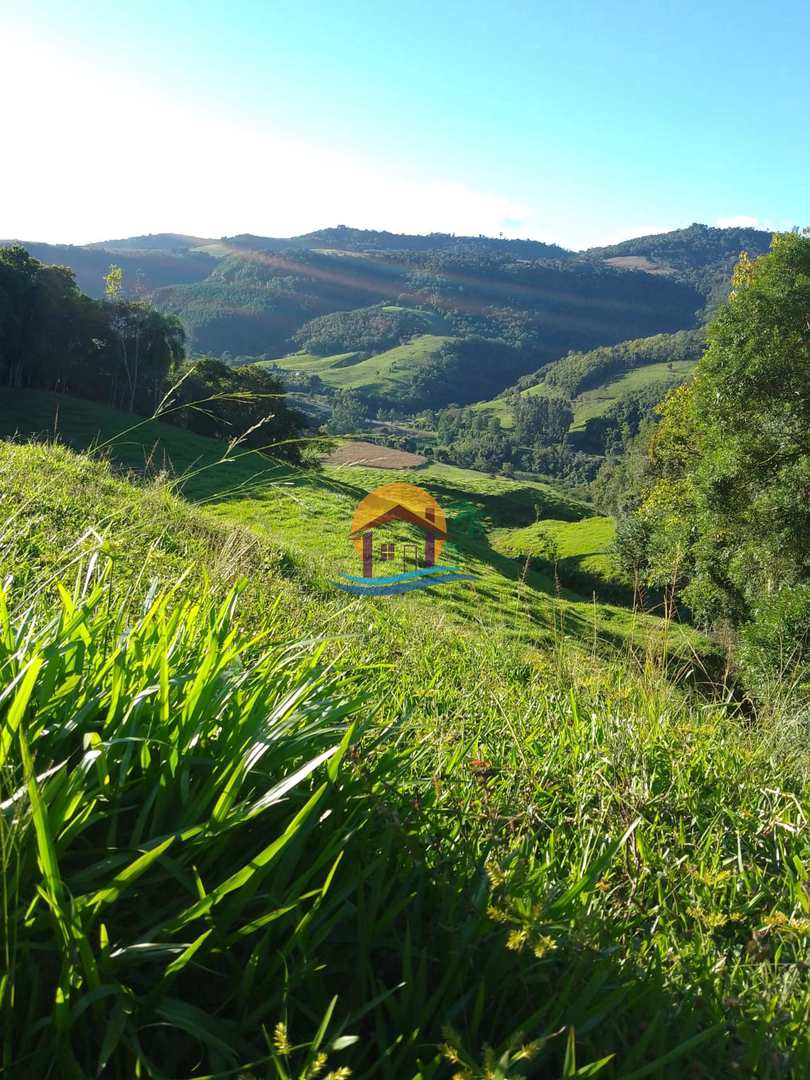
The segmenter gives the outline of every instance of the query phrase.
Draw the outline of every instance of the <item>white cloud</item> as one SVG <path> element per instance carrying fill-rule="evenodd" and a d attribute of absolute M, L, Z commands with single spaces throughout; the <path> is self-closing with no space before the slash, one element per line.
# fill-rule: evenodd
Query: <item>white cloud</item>
<path fill-rule="evenodd" d="M 725 228 L 739 227 L 744 228 L 762 228 L 764 227 L 760 219 L 749 215 L 738 215 L 729 217 L 719 218 L 716 223 L 718 227 Z"/>

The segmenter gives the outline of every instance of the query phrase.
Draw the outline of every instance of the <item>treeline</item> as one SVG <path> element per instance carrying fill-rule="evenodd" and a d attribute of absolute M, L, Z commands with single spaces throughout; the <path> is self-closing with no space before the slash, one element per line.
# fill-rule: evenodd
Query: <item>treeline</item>
<path fill-rule="evenodd" d="M 643 366 L 658 363 L 698 359 L 705 347 L 705 329 L 700 328 L 626 341 L 584 352 L 570 353 L 546 369 L 541 381 L 573 398 L 587 390 L 604 384 L 609 379 Z"/>
<path fill-rule="evenodd" d="M 56 391 L 148 416 L 164 403 L 163 419 L 209 436 L 233 438 L 258 425 L 247 438 L 247 444 L 257 446 L 290 438 L 302 425 L 301 418 L 287 407 L 281 382 L 260 368 L 231 369 L 215 359 L 193 364 L 186 360 L 183 329 L 177 318 L 160 313 L 141 300 L 124 297 L 122 270 L 113 266 L 107 276 L 107 299 L 95 300 L 80 292 L 70 268 L 43 265 L 20 246 L 0 248 L 0 382 L 7 387 Z M 291 458 L 297 451 L 290 443 L 282 453 Z"/>
<path fill-rule="evenodd" d="M 557 476 L 583 483 L 593 478 L 601 460 L 572 448 L 566 442 L 566 435 L 573 416 L 570 403 L 563 397 L 538 395 L 511 398 L 512 427 L 504 427 L 496 416 L 474 408 L 452 407 L 436 413 L 426 412 L 420 418 L 423 425 L 436 429 L 437 439 L 432 452 L 438 460 L 481 471 L 511 474 L 518 471 Z"/>
<path fill-rule="evenodd" d="M 691 382 L 672 393 L 661 408 L 661 422 L 653 432 L 645 431 L 624 462 L 604 466 L 594 487 L 601 506 L 619 514 L 619 555 L 638 581 L 665 591 L 672 609 L 685 604 L 699 624 L 721 631 L 739 678 L 752 693 L 768 699 L 779 687 L 806 694 L 810 685 L 810 327 L 810 239 L 793 233 L 775 236 L 771 253 L 754 261 L 742 258 L 735 273 L 731 298 L 718 312 L 708 332 L 708 347 Z"/>
<path fill-rule="evenodd" d="M 120 275 L 110 280 L 108 300 L 96 301 L 80 293 L 72 271 L 64 267 L 43 265 L 19 245 L 0 249 L 0 378 L 6 386 L 38 388 L 59 391 L 132 411 L 152 412 L 160 401 L 168 375 L 184 357 L 184 332 L 178 320 L 161 314 L 141 302 L 122 298 Z"/>
<path fill-rule="evenodd" d="M 436 318 L 414 309 L 375 306 L 351 311 L 340 311 L 321 316 L 308 322 L 293 335 L 292 341 L 297 348 L 311 354 L 324 356 L 352 351 L 370 354 L 387 350 L 409 340 L 416 335 L 430 333 Z"/>

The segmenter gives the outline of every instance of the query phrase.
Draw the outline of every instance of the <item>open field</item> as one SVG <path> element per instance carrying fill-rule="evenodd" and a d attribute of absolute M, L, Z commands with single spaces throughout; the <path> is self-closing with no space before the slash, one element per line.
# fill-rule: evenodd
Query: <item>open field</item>
<path fill-rule="evenodd" d="M 666 363 L 651 364 L 631 370 L 595 389 L 583 392 L 574 401 L 574 417 L 571 430 L 581 430 L 590 419 L 603 415 L 611 405 L 633 392 L 659 385 L 663 397 L 667 386 L 679 381 L 684 381 L 696 366 L 696 361 L 685 360 Z"/>
<path fill-rule="evenodd" d="M 220 520 L 244 526 L 266 537 L 295 562 L 305 566 L 328 596 L 337 571 L 356 572 L 356 555 L 347 538 L 354 505 L 372 488 L 392 479 L 392 470 L 329 465 L 321 472 L 307 472 L 274 463 L 261 454 L 239 452 L 224 461 L 225 445 L 155 421 L 147 421 L 126 434 L 134 419 L 122 413 L 66 397 L 38 392 L 2 391 L 0 395 L 0 434 L 56 432 L 74 448 L 108 442 L 104 449 L 114 460 L 139 473 L 183 476 L 178 488 L 190 501 L 206 505 Z M 708 642 L 686 626 L 665 629 L 657 618 L 634 615 L 626 606 L 592 601 L 604 583 L 604 577 L 578 578 L 578 591 L 564 585 L 560 593 L 550 566 L 525 567 L 517 560 L 498 551 L 491 540 L 492 529 L 525 527 L 540 519 L 576 522 L 591 516 L 589 506 L 546 484 L 497 478 L 447 465 L 432 464 L 412 472 L 397 471 L 396 476 L 428 489 L 447 512 L 451 530 L 446 559 L 477 575 L 475 582 L 443 587 L 440 611 L 458 626 L 496 626 L 528 645 L 547 644 L 565 627 L 565 633 L 608 650 L 629 645 L 659 648 L 661 635 L 666 634 L 673 656 L 711 652 Z M 404 598 L 405 607 L 431 606 L 432 594 Z"/>
<path fill-rule="evenodd" d="M 558 558 L 558 571 L 563 580 L 581 583 L 583 588 L 595 581 L 627 588 L 627 583 L 614 565 L 610 556 L 610 549 L 615 536 L 615 522 L 613 518 L 594 516 L 575 522 L 545 520 L 522 528 L 495 530 L 491 533 L 493 546 L 500 552 L 518 558 L 536 559 L 547 564 Z"/>
<path fill-rule="evenodd" d="M 638 270 L 656 274 L 669 274 L 673 273 L 672 269 L 664 264 L 658 263 L 645 256 L 616 256 L 603 260 L 608 264 L 621 269 L 630 270 Z"/>
<path fill-rule="evenodd" d="M 392 402 L 396 402 L 399 390 L 408 384 L 414 372 L 438 352 L 442 345 L 451 339 L 444 335 L 423 334 L 415 337 L 412 341 L 377 354 L 363 360 L 355 361 L 356 354 L 348 353 L 330 357 L 313 357 L 306 354 L 292 354 L 272 362 L 283 368 L 318 375 L 325 383 L 338 389 L 358 389 L 377 396 L 391 396 Z"/>
<path fill-rule="evenodd" d="M 410 469 L 419 468 L 427 464 L 428 459 L 420 455 L 387 447 L 364 441 L 352 441 L 343 444 L 329 454 L 325 459 L 325 463 L 332 466 L 364 466 L 374 468 L 397 469 Z"/>

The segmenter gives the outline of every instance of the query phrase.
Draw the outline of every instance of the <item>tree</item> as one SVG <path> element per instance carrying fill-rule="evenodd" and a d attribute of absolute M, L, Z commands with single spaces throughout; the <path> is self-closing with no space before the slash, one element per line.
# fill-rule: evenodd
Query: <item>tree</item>
<path fill-rule="evenodd" d="M 653 576 L 682 584 L 684 598 L 703 623 L 712 624 L 727 619 L 737 626 L 750 622 L 768 597 L 810 583 L 810 239 L 794 234 L 776 235 L 769 254 L 754 261 L 742 256 L 735 272 L 731 297 L 718 311 L 708 333 L 709 347 L 698 365 L 695 382 L 672 393 L 662 408 L 662 421 L 650 444 L 651 481 L 639 510 L 651 528 L 650 555 Z"/>
<path fill-rule="evenodd" d="M 275 456 L 295 461 L 300 459 L 300 443 L 298 436 L 305 425 L 303 416 L 288 406 L 283 386 L 277 377 L 254 365 L 231 368 L 216 359 L 206 358 L 201 360 L 188 361 L 173 373 L 175 387 L 164 386 L 164 393 L 171 391 L 168 403 L 169 409 L 162 418 L 207 437 L 241 441 L 242 446 L 268 450 Z"/>
<path fill-rule="evenodd" d="M 123 270 L 112 264 L 104 280 L 108 314 L 125 380 L 125 384 L 121 392 L 116 392 L 116 403 L 133 413 L 138 408 L 147 412 L 156 407 L 160 399 L 160 390 L 168 373 L 178 364 L 184 355 L 185 335 L 179 320 L 174 316 L 163 315 L 148 306 L 142 296 L 132 300 L 125 300 Z"/>
<path fill-rule="evenodd" d="M 340 391 L 335 396 L 332 406 L 332 414 L 326 425 L 326 430 L 331 434 L 348 434 L 355 433 L 362 428 L 366 420 L 366 408 L 360 397 L 352 391 Z"/>

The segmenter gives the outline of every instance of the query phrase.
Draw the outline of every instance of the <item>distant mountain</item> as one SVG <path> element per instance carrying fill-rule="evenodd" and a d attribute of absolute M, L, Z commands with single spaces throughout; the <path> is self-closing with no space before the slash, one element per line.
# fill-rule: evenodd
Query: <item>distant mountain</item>
<path fill-rule="evenodd" d="M 146 293 L 160 310 L 177 314 L 186 329 L 189 347 L 196 354 L 285 357 L 302 348 L 324 355 L 363 354 L 355 376 L 369 392 L 379 381 L 371 357 L 392 350 L 397 377 L 389 385 L 408 388 L 402 400 L 472 401 L 489 395 L 566 354 L 696 327 L 709 307 L 726 294 L 733 265 L 743 248 L 755 256 L 767 250 L 772 234 L 754 229 L 720 229 L 694 224 L 688 228 L 577 253 L 536 241 L 436 233 L 417 235 L 335 226 L 288 238 L 242 235 L 213 239 L 177 233 L 157 233 L 78 246 L 23 243 L 38 260 L 71 266 L 82 289 L 93 296 L 103 295 L 103 277 L 113 263 L 123 267 L 125 290 Z M 420 335 L 438 333 L 446 342 L 433 350 L 395 351 Z M 404 371 L 408 355 L 421 357 L 417 370 Z M 323 381 L 346 378 L 323 366 Z M 491 341 L 489 368 L 484 344 Z M 350 313 L 332 322 L 334 313 Z"/>
<path fill-rule="evenodd" d="M 158 289 L 152 296 L 159 309 L 176 314 L 186 327 L 193 350 L 200 352 L 282 356 L 294 349 L 293 337 L 302 325 L 319 316 L 369 307 L 379 303 L 426 310 L 443 318 L 450 336 L 497 339 L 522 352 L 520 363 L 510 366 L 511 379 L 569 351 L 692 326 L 704 299 L 684 283 L 647 274 L 629 275 L 612 267 L 587 260 L 525 260 L 511 255 L 450 251 L 353 252 L 311 249 L 281 252 L 248 250 L 221 260 L 205 280 Z M 341 351 L 366 347 L 344 339 Z"/>
<path fill-rule="evenodd" d="M 207 277 L 216 265 L 216 260 L 207 254 L 200 252 L 157 249 L 150 251 L 117 249 L 94 245 L 55 245 L 38 242 L 6 240 L 1 244 L 20 243 L 34 257 L 47 264 L 68 266 L 75 272 L 77 282 L 82 291 L 96 298 L 104 295 L 104 277 L 112 264 L 121 266 L 125 274 L 125 281 L 130 292 L 137 286 L 149 291 L 180 282 L 187 283 L 199 281 Z"/>
<path fill-rule="evenodd" d="M 574 257 L 574 253 L 559 246 L 538 241 L 477 236 L 459 236 L 447 233 L 415 234 L 402 234 L 385 231 L 358 229 L 340 225 L 289 238 L 273 238 L 244 234 L 222 239 L 219 243 L 234 250 L 276 251 L 312 249 L 354 252 L 424 252 L 430 251 L 502 254 L 529 259 L 566 259 Z"/>
<path fill-rule="evenodd" d="M 84 245 L 86 249 L 95 250 L 118 251 L 135 253 L 152 252 L 181 253 L 193 248 L 197 248 L 214 243 L 213 239 L 196 237 L 184 234 L 170 233 L 158 233 L 120 239 L 103 241 Z"/>
<path fill-rule="evenodd" d="M 767 253 L 773 236 L 771 232 L 750 228 L 718 228 L 694 223 L 687 228 L 635 238 L 612 246 L 592 248 L 582 253 L 583 257 L 601 260 L 622 269 L 645 271 L 649 273 L 668 274 L 700 290 L 711 305 L 725 299 L 732 270 L 741 252 L 746 251 L 753 257 Z"/>

